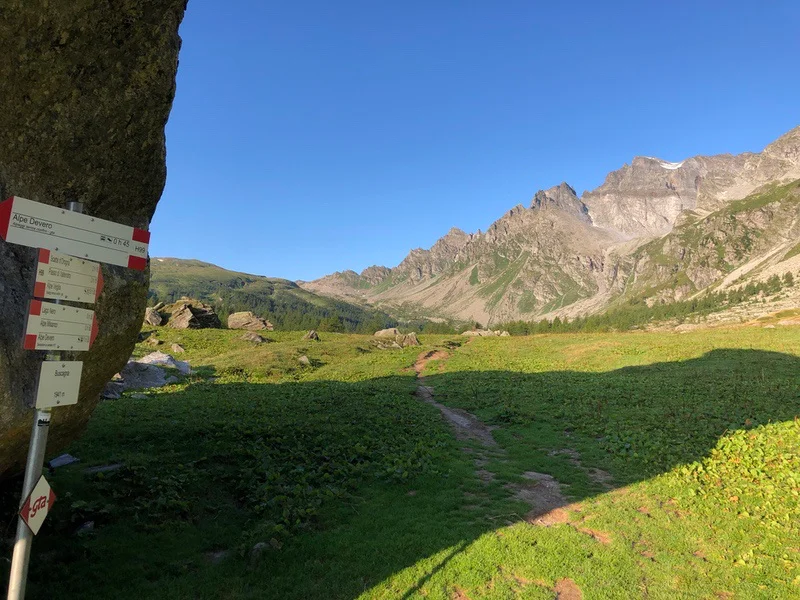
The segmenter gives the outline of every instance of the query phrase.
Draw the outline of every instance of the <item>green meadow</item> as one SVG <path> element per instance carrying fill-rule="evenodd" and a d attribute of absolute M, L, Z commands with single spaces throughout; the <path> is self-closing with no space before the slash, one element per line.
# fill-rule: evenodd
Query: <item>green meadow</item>
<path fill-rule="evenodd" d="M 83 436 L 67 450 L 82 461 L 53 471 L 49 478 L 59 498 L 34 544 L 29 583 L 29 598 L 198 599 L 551 599 L 800 598 L 800 327 L 742 327 L 688 332 L 566 334 L 503 338 L 421 335 L 422 347 L 379 351 L 368 336 L 327 333 L 320 342 L 301 341 L 301 332 L 269 332 L 270 343 L 256 346 L 239 338 L 242 332 L 149 330 L 167 353 L 173 341 L 183 345 L 195 372 L 173 385 L 101 403 Z M 486 446 L 454 429 L 438 409 L 415 394 L 420 383 L 433 388 L 433 400 L 450 409 L 470 412 L 490 430 L 497 445 Z M 545 514 L 529 501 L 540 493 L 545 475 L 558 484 L 564 501 Z M 12 535 L 19 481 L 0 491 L 4 522 Z M 436 358 L 424 364 L 421 382 L 414 367 L 418 357 L 436 351 Z M 110 465 L 118 467 L 91 474 L 86 468 Z M 140 342 L 137 356 L 155 349 Z"/>

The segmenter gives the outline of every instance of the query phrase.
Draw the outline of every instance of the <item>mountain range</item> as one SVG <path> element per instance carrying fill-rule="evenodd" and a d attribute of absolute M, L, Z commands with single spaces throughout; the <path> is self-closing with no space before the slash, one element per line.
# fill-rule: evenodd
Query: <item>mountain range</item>
<path fill-rule="evenodd" d="M 694 157 L 675 163 L 649 157 L 635 157 L 630 164 L 608 174 L 602 186 L 579 197 L 567 182 L 535 193 L 528 206 L 516 205 L 483 232 L 467 233 L 454 227 L 429 249 L 413 249 L 397 267 L 372 266 L 359 273 L 344 270 L 310 282 L 297 282 L 302 289 L 315 294 L 381 310 L 400 318 L 440 318 L 476 321 L 486 325 L 511 320 L 532 320 L 593 314 L 627 302 L 663 303 L 686 299 L 710 290 L 723 291 L 776 274 L 800 271 L 800 126 L 768 145 L 762 152 Z"/>

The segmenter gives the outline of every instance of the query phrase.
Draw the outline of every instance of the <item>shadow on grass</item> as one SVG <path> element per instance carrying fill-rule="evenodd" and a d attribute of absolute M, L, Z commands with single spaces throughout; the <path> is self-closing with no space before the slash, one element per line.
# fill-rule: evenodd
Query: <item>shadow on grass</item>
<path fill-rule="evenodd" d="M 444 565 L 516 507 L 501 484 L 524 470 L 548 473 L 567 484 L 570 497 L 579 501 L 605 491 L 558 451 L 568 448 L 580 451 L 585 466 L 608 470 L 617 486 L 645 479 L 706 456 L 724 432 L 793 419 L 800 413 L 798 377 L 800 361 L 792 355 L 752 350 L 715 350 L 697 359 L 621 369 L 604 373 L 477 371 L 435 374 L 425 377 L 440 402 L 472 412 L 496 429 L 495 436 L 508 453 L 508 463 L 496 465 L 500 480 L 486 486 L 475 477 L 475 467 L 434 408 L 414 398 L 415 379 L 410 374 L 352 383 L 328 381 L 277 384 L 241 383 L 195 383 L 182 392 L 106 403 L 97 410 L 85 436 L 69 450 L 84 462 L 58 470 L 52 479 L 60 498 L 52 517 L 36 540 L 30 578 L 30 598 L 353 598 L 419 561 L 432 559 L 426 575 L 406 589 L 384 597 L 411 598 Z M 11 519 L 19 484 L 15 481 L 2 492 L 4 523 Z M 83 474 L 84 465 L 123 462 L 127 468 L 100 476 Z"/>

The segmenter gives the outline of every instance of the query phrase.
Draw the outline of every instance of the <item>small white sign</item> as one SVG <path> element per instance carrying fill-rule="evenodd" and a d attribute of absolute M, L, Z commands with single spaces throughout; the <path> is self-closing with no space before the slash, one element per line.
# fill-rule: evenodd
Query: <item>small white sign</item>
<path fill-rule="evenodd" d="M 30 528 L 34 535 L 38 534 L 41 527 L 55 500 L 55 495 L 46 479 L 42 475 L 34 488 L 26 499 L 20 511 L 20 515 L 25 523 Z"/>
<path fill-rule="evenodd" d="M 39 381 L 37 391 L 35 408 L 40 409 L 76 404 L 78 400 L 83 363 L 79 361 L 44 361 L 41 366 Z"/>
<path fill-rule="evenodd" d="M 98 263 L 54 252 L 40 248 L 34 292 L 34 296 L 38 298 L 56 299 L 93 304 L 101 293 L 103 286 L 102 272 Z"/>
<path fill-rule="evenodd" d="M 23 347 L 28 350 L 61 350 L 84 351 L 89 350 L 98 332 L 98 326 L 94 311 L 46 302 L 33 300 L 30 306 Z"/>
<path fill-rule="evenodd" d="M 142 270 L 146 269 L 150 234 L 144 230 L 70 211 L 46 204 L 14 196 L 0 203 L 0 236 L 8 242 L 31 247 L 36 247 L 97 261 Z"/>

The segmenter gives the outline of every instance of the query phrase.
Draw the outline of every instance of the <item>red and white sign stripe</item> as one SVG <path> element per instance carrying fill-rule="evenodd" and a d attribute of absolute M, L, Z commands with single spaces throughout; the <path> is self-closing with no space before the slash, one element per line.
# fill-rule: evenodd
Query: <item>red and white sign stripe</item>
<path fill-rule="evenodd" d="M 14 196 L 0 203 L 0 235 L 6 242 L 45 249 L 86 259 L 142 270 L 146 269 L 150 235 L 148 231 L 70 211 L 49 205 Z"/>
<path fill-rule="evenodd" d="M 60 350 L 83 351 L 89 350 L 98 334 L 99 328 L 94 311 L 37 300 L 32 300 L 30 306 L 23 345 L 25 350 Z"/>

